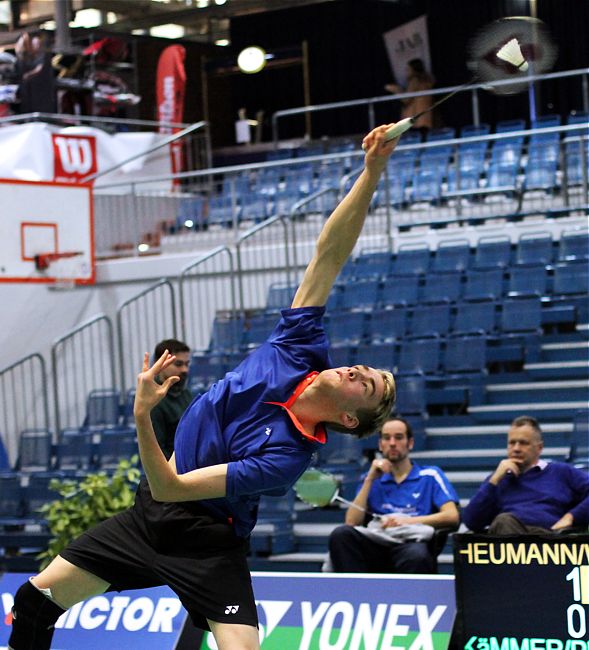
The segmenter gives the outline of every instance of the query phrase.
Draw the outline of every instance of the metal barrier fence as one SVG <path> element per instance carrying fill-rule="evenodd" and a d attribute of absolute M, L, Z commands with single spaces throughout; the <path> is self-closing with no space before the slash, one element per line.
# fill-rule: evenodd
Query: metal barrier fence
<path fill-rule="evenodd" d="M 87 399 L 90 391 L 100 389 L 117 390 L 116 363 L 113 327 L 110 317 L 101 314 L 73 329 L 54 342 L 51 350 L 52 376 L 54 400 L 55 430 L 57 436 L 64 428 L 77 428 L 83 425 L 86 415 Z"/>
<path fill-rule="evenodd" d="M 220 246 L 200 257 L 182 270 L 179 280 L 180 311 L 182 339 L 195 350 L 206 350 L 209 345 L 214 317 L 219 312 L 224 311 L 231 315 L 235 315 L 237 308 L 233 254 L 227 246 Z"/>
<path fill-rule="evenodd" d="M 177 337 L 178 330 L 177 323 L 176 300 L 174 288 L 169 280 L 161 280 L 121 304 L 117 311 L 118 346 L 120 367 L 120 385 L 123 392 L 134 387 L 136 375 L 140 370 L 143 356 L 146 351 L 152 352 L 157 342 L 164 339 Z"/>
<path fill-rule="evenodd" d="M 241 236 L 235 245 L 236 271 L 239 293 L 239 307 L 242 312 L 253 309 L 261 309 L 265 307 L 268 289 L 272 283 L 291 283 L 294 279 L 293 275 L 288 233 L 288 220 L 282 216 L 277 216 L 255 226 Z"/>
<path fill-rule="evenodd" d="M 433 101 L 457 90 L 461 86 L 452 86 L 414 93 L 403 93 L 315 105 L 281 110 L 274 113 L 271 117 L 273 141 L 276 147 L 279 141 L 279 121 L 303 115 L 308 116 L 323 112 L 366 108 L 366 122 L 359 131 L 369 131 L 379 123 L 376 119 L 376 107 L 383 104 L 396 103 L 406 99 L 412 99 L 416 97 L 431 96 Z M 558 80 L 578 77 L 580 82 L 583 105 L 583 111 L 589 111 L 589 67 L 580 69 L 537 75 L 529 75 L 516 82 L 512 79 L 494 82 L 473 84 L 463 88 L 464 96 L 469 92 L 472 118 L 472 124 L 480 125 L 480 114 L 478 93 L 482 90 L 487 91 L 492 88 L 517 84 L 530 85 L 547 81 Z M 530 122 L 534 119 L 535 114 L 533 103 L 530 101 Z M 389 122 L 393 118 L 389 117 L 380 121 Z M 459 96 L 452 100 L 457 101 Z"/>
<path fill-rule="evenodd" d="M 44 358 L 39 353 L 34 353 L 5 368 L 0 371 L 0 435 L 5 444 L 10 464 L 14 465 L 17 457 L 19 436 L 22 431 L 29 429 L 49 429 L 48 378 L 46 372 L 46 366 Z"/>

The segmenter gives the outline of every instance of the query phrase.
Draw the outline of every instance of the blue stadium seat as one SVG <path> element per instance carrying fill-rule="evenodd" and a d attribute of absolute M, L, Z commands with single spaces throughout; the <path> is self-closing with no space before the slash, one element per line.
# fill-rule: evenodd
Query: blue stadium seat
<path fill-rule="evenodd" d="M 362 252 L 355 260 L 355 278 L 377 278 L 385 276 L 391 272 L 392 260 L 392 254 L 388 251 L 377 251 L 373 252 Z"/>
<path fill-rule="evenodd" d="M 267 201 L 262 198 L 256 197 L 256 195 L 248 195 L 243 201 L 242 206 L 241 219 L 253 221 L 257 223 L 265 220 L 268 216 Z"/>
<path fill-rule="evenodd" d="M 331 344 L 335 346 L 344 344 L 351 345 L 357 344 L 365 339 L 367 324 L 367 313 L 362 311 L 343 311 L 341 312 L 331 312 L 325 324 L 327 334 Z"/>
<path fill-rule="evenodd" d="M 41 520 L 42 516 L 38 509 L 52 501 L 62 499 L 59 493 L 49 487 L 52 480 L 58 477 L 54 474 L 33 474 L 29 479 L 28 485 L 23 488 L 23 494 L 25 514 L 27 517 Z M 65 478 L 64 476 L 59 478 Z"/>
<path fill-rule="evenodd" d="M 332 345 L 329 350 L 329 353 L 333 367 L 349 367 L 356 364 L 356 346 L 345 344 L 343 345 Z"/>
<path fill-rule="evenodd" d="M 576 261 L 558 263 L 554 266 L 553 291 L 553 296 L 562 296 L 589 293 L 589 259 Z"/>
<path fill-rule="evenodd" d="M 504 272 L 502 268 L 489 268 L 485 269 L 472 269 L 466 275 L 466 281 L 463 293 L 463 298 L 467 300 L 484 299 L 495 299 L 500 298 L 503 294 L 503 278 Z"/>
<path fill-rule="evenodd" d="M 461 169 L 458 174 L 457 169 L 453 167 L 449 170 L 447 182 L 447 190 L 445 194 L 469 191 L 477 191 L 480 189 L 481 169 Z"/>
<path fill-rule="evenodd" d="M 266 302 L 266 310 L 274 312 L 290 307 L 294 298 L 297 289 L 297 285 L 281 283 L 274 283 L 269 286 Z"/>
<path fill-rule="evenodd" d="M 432 129 L 427 133 L 426 138 L 426 142 L 430 142 L 437 141 L 454 139 L 456 136 L 456 130 L 452 127 L 441 127 Z"/>
<path fill-rule="evenodd" d="M 121 403 L 120 393 L 117 389 L 108 388 L 104 389 L 95 389 L 90 392 L 87 399 L 86 408 L 86 414 L 83 425 L 84 428 L 97 428 L 109 426 L 114 427 L 118 425 L 120 421 Z"/>
<path fill-rule="evenodd" d="M 388 307 L 398 305 L 412 305 L 418 303 L 419 285 L 419 275 L 390 275 L 384 279 L 380 294 L 380 302 L 382 307 Z"/>
<path fill-rule="evenodd" d="M 487 180 L 485 189 L 497 192 L 504 192 L 509 194 L 516 190 L 519 163 L 502 163 L 492 162 L 489 167 L 487 174 Z"/>
<path fill-rule="evenodd" d="M 534 265 L 522 265 L 509 268 L 508 296 L 526 295 L 531 295 L 544 296 L 547 292 L 547 270 L 545 265 L 541 264 Z"/>
<path fill-rule="evenodd" d="M 422 274 L 428 271 L 430 264 L 430 250 L 428 246 L 401 245 L 393 259 L 392 273 L 401 275 L 416 274 Z"/>
<path fill-rule="evenodd" d="M 439 303 L 435 304 L 416 306 L 413 310 L 412 316 L 409 328 L 412 336 L 421 337 L 425 336 L 438 335 L 443 336 L 447 334 L 450 328 L 450 303 Z"/>
<path fill-rule="evenodd" d="M 538 297 L 521 297 L 517 298 L 508 298 L 503 301 L 501 310 L 500 327 L 501 331 L 505 334 L 517 334 L 532 333 L 537 334 L 541 333 L 541 325 L 542 321 L 541 310 L 541 299 Z"/>
<path fill-rule="evenodd" d="M 413 202 L 425 202 L 434 203 L 438 202 L 441 196 L 441 190 L 445 169 L 443 170 L 432 163 L 432 167 L 419 170 L 413 177 L 410 197 Z"/>
<path fill-rule="evenodd" d="M 368 278 L 364 279 L 357 279 L 352 282 L 347 282 L 342 285 L 342 292 L 340 304 L 340 308 L 344 310 L 370 310 L 375 307 L 379 299 L 380 281 L 378 278 Z"/>
<path fill-rule="evenodd" d="M 560 239 L 558 253 L 558 261 L 571 261 L 589 259 L 589 231 L 582 231 L 573 230 L 563 232 Z"/>
<path fill-rule="evenodd" d="M 387 178 L 381 178 L 378 185 L 373 199 L 374 207 L 384 207 L 388 204 L 398 208 L 405 205 L 407 201 L 407 195 L 409 183 L 411 177 L 407 170 L 403 173 L 398 173 L 394 175 L 390 174 Z"/>
<path fill-rule="evenodd" d="M 463 301 L 457 305 L 455 318 L 453 326 L 453 332 L 457 334 L 464 334 L 478 332 L 489 334 L 493 333 L 496 328 L 496 302 L 492 300 L 482 300 L 478 301 Z"/>
<path fill-rule="evenodd" d="M 225 227 L 231 227 L 235 223 L 239 221 L 241 213 L 241 209 L 239 205 L 232 205 L 231 197 L 223 196 L 214 196 L 209 199 L 208 210 L 208 216 L 207 221 L 209 225 L 219 225 Z"/>
<path fill-rule="evenodd" d="M 382 308 L 373 310 L 369 324 L 369 329 L 368 338 L 373 342 L 388 342 L 397 340 L 403 338 L 407 331 L 407 309 L 401 306 L 390 309 Z"/>
<path fill-rule="evenodd" d="M 517 118 L 517 119 L 504 120 L 497 122 L 496 127 L 496 133 L 506 133 L 510 132 L 515 131 L 525 130 L 526 124 L 524 119 Z"/>
<path fill-rule="evenodd" d="M 405 373 L 422 373 L 426 375 L 435 375 L 439 373 L 441 360 L 441 339 L 437 337 L 429 338 L 406 339 L 401 342 L 400 347 L 398 367 L 398 372 Z"/>
<path fill-rule="evenodd" d="M 223 352 L 211 353 L 198 352 L 192 354 L 189 372 L 189 386 L 193 394 L 206 389 L 214 382 L 223 377 L 228 368 L 227 360 Z"/>
<path fill-rule="evenodd" d="M 531 127 L 532 129 L 553 127 L 557 127 L 561 125 L 562 119 L 560 115 L 556 114 L 548 114 L 536 117 L 536 119 L 531 121 Z"/>
<path fill-rule="evenodd" d="M 106 430 L 102 432 L 96 449 L 97 463 L 98 467 L 103 470 L 110 471 L 115 469 L 121 459 L 130 459 L 133 455 L 138 454 L 138 448 L 136 435 L 135 431 L 128 429 L 116 431 Z"/>
<path fill-rule="evenodd" d="M 553 261 L 553 240 L 552 235 L 548 232 L 539 232 L 535 233 L 525 233 L 521 235 L 517 243 L 514 264 L 519 265 L 542 264 L 547 265 Z"/>
<path fill-rule="evenodd" d="M 482 123 L 477 125 L 469 125 L 463 126 L 460 130 L 460 135 L 465 138 L 469 137 L 484 136 L 490 134 L 490 125 L 486 123 Z"/>
<path fill-rule="evenodd" d="M 482 374 L 486 369 L 486 337 L 483 335 L 471 335 L 467 336 L 450 336 L 446 342 L 445 359 L 444 367 L 447 374 L 466 373 L 471 373 Z"/>
<path fill-rule="evenodd" d="M 50 432 L 46 429 L 27 429 L 20 433 L 18 444 L 18 455 L 16 468 L 22 472 L 46 472 L 52 469 L 52 437 Z"/>
<path fill-rule="evenodd" d="M 475 247 L 474 258 L 472 266 L 477 269 L 493 268 L 494 267 L 504 268 L 510 264 L 511 256 L 511 242 L 508 236 L 502 236 L 484 236 L 479 238 Z"/>
<path fill-rule="evenodd" d="M 426 415 L 426 381 L 423 374 L 407 374 L 399 373 L 395 375 L 396 389 L 396 397 L 395 412 L 402 416 L 413 415 Z"/>
<path fill-rule="evenodd" d="M 446 300 L 451 302 L 455 302 L 460 298 L 462 291 L 462 273 L 459 271 L 451 271 L 453 272 L 427 273 L 421 296 L 421 301 L 429 303 Z"/>
<path fill-rule="evenodd" d="M 373 342 L 375 343 L 363 344 L 358 345 L 356 352 L 356 363 L 366 365 L 372 367 L 385 369 L 393 371 L 397 361 L 397 345 L 393 342 L 387 342 L 383 343 Z"/>
<path fill-rule="evenodd" d="M 19 476 L 15 475 L 0 475 L 0 527 L 17 525 L 22 524 L 22 518 L 25 512 L 24 503 L 24 495 Z"/>
<path fill-rule="evenodd" d="M 557 177 L 557 161 L 529 161 L 526 169 L 524 183 L 523 187 L 524 191 L 541 190 L 548 192 L 553 191 L 558 186 Z"/>
<path fill-rule="evenodd" d="M 471 253 L 469 241 L 464 239 L 442 241 L 439 245 L 434 256 L 432 266 L 432 271 L 462 271 L 468 267 Z"/>
<path fill-rule="evenodd" d="M 336 283 L 333 286 L 329 294 L 326 304 L 326 309 L 328 313 L 332 312 L 336 312 L 342 309 L 342 300 L 343 286 L 351 282 L 348 279 L 347 281 Z"/>
<path fill-rule="evenodd" d="M 241 314 L 237 316 L 227 315 L 225 316 L 216 316 L 214 320 L 210 341 L 209 350 L 213 352 L 219 352 L 234 351 L 241 348 L 244 342 L 244 329 L 245 323 L 244 318 Z"/>
<path fill-rule="evenodd" d="M 61 432 L 59 438 L 56 448 L 56 467 L 61 471 L 75 472 L 80 471 L 87 471 L 91 469 L 94 463 L 92 437 L 92 433 L 86 430 L 66 429 Z"/>

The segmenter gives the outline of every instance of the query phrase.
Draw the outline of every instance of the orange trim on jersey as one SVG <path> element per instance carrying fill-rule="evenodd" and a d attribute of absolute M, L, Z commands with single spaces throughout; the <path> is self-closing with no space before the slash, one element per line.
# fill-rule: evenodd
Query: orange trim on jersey
<path fill-rule="evenodd" d="M 294 414 L 291 409 L 296 400 L 304 391 L 318 376 L 319 372 L 313 371 L 302 380 L 296 387 L 292 394 L 286 402 L 266 402 L 266 403 L 282 407 L 287 413 L 295 426 L 302 436 L 311 441 L 325 444 L 327 440 L 327 434 L 324 425 L 320 423 L 315 428 L 314 434 L 307 433 L 302 425 Z"/>

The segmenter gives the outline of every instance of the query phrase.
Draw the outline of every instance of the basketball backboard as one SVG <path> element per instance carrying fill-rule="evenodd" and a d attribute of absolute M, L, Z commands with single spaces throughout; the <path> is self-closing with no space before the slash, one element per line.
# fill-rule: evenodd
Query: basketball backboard
<path fill-rule="evenodd" d="M 31 182 L 0 179 L 0 282 L 24 282 L 92 284 L 95 278 L 92 190 L 90 186 L 45 182 Z"/>

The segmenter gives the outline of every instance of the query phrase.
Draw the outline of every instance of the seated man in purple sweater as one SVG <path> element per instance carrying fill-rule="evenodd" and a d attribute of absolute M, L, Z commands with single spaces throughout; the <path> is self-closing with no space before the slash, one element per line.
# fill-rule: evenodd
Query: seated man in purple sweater
<path fill-rule="evenodd" d="M 496 535 L 515 534 L 541 534 L 573 526 L 587 526 L 589 522 L 589 474 L 566 463 L 545 461 L 540 458 L 543 448 L 542 432 L 538 422 L 530 416 L 520 416 L 512 422 L 508 435 L 507 447 L 508 457 L 500 462 L 495 471 L 482 485 L 463 512 L 463 522 L 472 531 L 479 532 L 488 527 L 488 533 Z"/>

